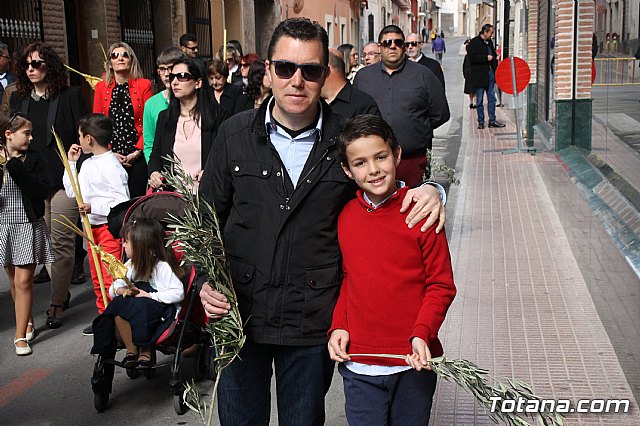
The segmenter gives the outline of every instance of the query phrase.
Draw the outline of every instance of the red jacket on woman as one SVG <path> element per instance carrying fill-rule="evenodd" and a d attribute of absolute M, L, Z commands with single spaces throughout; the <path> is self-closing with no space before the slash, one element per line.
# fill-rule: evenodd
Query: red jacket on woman
<path fill-rule="evenodd" d="M 137 79 L 129 79 L 128 82 L 130 95 L 133 106 L 135 127 L 138 133 L 138 140 L 136 144 L 136 148 L 142 150 L 143 148 L 143 133 L 142 129 L 143 123 L 143 116 L 144 104 L 153 94 L 151 81 L 143 78 Z M 116 85 L 115 79 L 107 85 L 103 80 L 96 85 L 94 99 L 93 112 L 109 116 L 109 109 L 112 97 L 112 90 Z"/>

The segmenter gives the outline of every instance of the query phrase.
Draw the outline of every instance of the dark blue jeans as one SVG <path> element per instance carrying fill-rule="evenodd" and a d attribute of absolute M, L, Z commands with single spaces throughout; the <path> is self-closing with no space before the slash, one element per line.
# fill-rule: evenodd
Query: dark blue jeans
<path fill-rule="evenodd" d="M 487 92 L 487 99 L 488 103 L 487 107 L 489 118 L 489 123 L 495 123 L 496 119 L 495 110 L 496 106 L 495 85 L 495 74 L 493 70 L 489 70 L 489 83 L 488 87 L 476 87 L 476 99 L 478 123 L 483 125 L 485 121 L 484 106 L 484 93 Z"/>
<path fill-rule="evenodd" d="M 223 371 L 218 391 L 218 412 L 222 426 L 268 426 L 270 414 L 272 365 L 275 365 L 278 417 L 279 426 L 308 426 L 323 425 L 325 420 L 324 398 L 330 386 L 335 364 L 330 360 L 326 344 L 317 346 L 287 346 L 258 344 L 247 341 L 241 351 L 239 358 Z"/>
<path fill-rule="evenodd" d="M 338 369 L 343 378 L 346 416 L 350 426 L 367 426 L 374 425 L 397 426 L 427 426 L 429 422 L 433 396 L 435 391 L 437 377 L 434 372 L 425 370 L 419 372 L 412 369 L 403 372 L 385 376 L 370 376 L 355 374 L 340 363 Z"/>

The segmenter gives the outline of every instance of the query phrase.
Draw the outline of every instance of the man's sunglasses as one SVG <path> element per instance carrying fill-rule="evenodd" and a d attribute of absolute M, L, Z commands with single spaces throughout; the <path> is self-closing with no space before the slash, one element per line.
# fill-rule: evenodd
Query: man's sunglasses
<path fill-rule="evenodd" d="M 412 41 L 410 42 L 405 42 L 405 45 L 409 47 L 417 47 L 420 43 L 416 41 Z"/>
<path fill-rule="evenodd" d="M 402 39 L 385 39 L 380 42 L 380 45 L 385 48 L 390 48 L 392 44 L 394 44 L 399 48 L 403 48 L 406 42 Z"/>
<path fill-rule="evenodd" d="M 42 65 L 43 64 L 47 63 L 46 62 L 42 60 L 32 60 L 30 61 L 25 61 L 22 66 L 22 67 L 25 71 L 30 66 L 34 69 L 39 69 Z"/>
<path fill-rule="evenodd" d="M 120 56 L 122 56 L 124 58 L 129 58 L 129 56 L 128 52 L 124 51 L 125 52 L 112 52 L 110 56 L 110 58 L 115 60 L 116 59 Z"/>
<path fill-rule="evenodd" d="M 194 78 L 191 73 L 185 72 L 182 72 L 178 73 L 170 73 L 169 76 L 169 81 L 171 82 L 176 78 L 177 78 L 179 82 L 186 82 L 190 80 L 193 80 Z"/>
<path fill-rule="evenodd" d="M 322 65 L 316 64 L 299 64 L 284 60 L 275 60 L 271 63 L 274 65 L 274 69 L 277 76 L 282 79 L 288 79 L 292 78 L 299 68 L 301 71 L 302 76 L 306 81 L 315 82 L 323 78 L 326 72 L 326 68 Z"/>
<path fill-rule="evenodd" d="M 192 51 L 195 51 L 199 49 L 199 46 L 197 45 L 195 46 L 190 46 L 192 47 L 187 46 L 183 46 L 186 48 Z"/>

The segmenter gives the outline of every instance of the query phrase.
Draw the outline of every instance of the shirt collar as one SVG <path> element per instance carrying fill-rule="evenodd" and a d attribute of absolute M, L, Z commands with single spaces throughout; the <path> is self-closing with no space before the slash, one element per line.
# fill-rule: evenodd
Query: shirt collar
<path fill-rule="evenodd" d="M 371 208 L 376 209 L 380 207 L 381 206 L 399 192 L 398 191 L 397 189 L 396 191 L 380 202 L 380 203 L 376 204 L 371 201 L 368 197 L 366 193 L 366 192 L 363 191 L 363 197 L 366 202 Z M 406 186 L 405 182 L 400 180 L 396 180 L 396 188 L 399 189 L 403 188 Z"/>
<path fill-rule="evenodd" d="M 421 54 L 412 62 L 416 62 L 416 63 L 420 61 L 422 59 L 423 55 L 423 53 L 419 53 Z"/>
<path fill-rule="evenodd" d="M 0 79 L 2 79 L 6 78 L 7 73 L 5 71 L 4 73 L 0 73 Z"/>
<path fill-rule="evenodd" d="M 343 87 L 338 93 L 334 99 L 331 103 L 332 104 L 334 103 L 336 99 L 340 99 L 341 100 L 348 103 L 350 102 L 351 94 L 351 84 L 347 81 L 345 85 Z"/>
<path fill-rule="evenodd" d="M 31 92 L 31 97 L 34 101 L 38 102 L 41 101 L 45 101 L 49 99 L 49 95 L 47 90 L 42 96 L 37 95 L 34 88 Z"/>
<path fill-rule="evenodd" d="M 278 132 L 278 127 L 274 120 L 273 121 L 271 111 L 276 98 L 273 96 L 270 98 L 266 108 L 265 119 L 264 125 L 268 134 L 275 132 L 282 134 L 282 132 Z M 322 108 L 322 104 L 318 101 L 318 107 L 320 110 L 319 117 L 314 129 L 312 129 L 299 135 L 292 139 L 297 139 L 306 137 L 310 136 L 313 132 L 317 131 L 321 138 L 322 134 L 322 130 L 323 118 L 324 113 Z"/>

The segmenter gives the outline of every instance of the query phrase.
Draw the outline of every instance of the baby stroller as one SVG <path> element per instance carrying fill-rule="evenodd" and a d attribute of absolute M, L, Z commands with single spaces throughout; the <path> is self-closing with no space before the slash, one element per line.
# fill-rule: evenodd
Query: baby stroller
<path fill-rule="evenodd" d="M 206 317 L 194 284 L 196 270 L 189 262 L 183 265 L 185 273 L 182 279 L 185 291 L 185 297 L 175 318 L 171 324 L 160 336 L 152 347 L 152 368 L 146 369 L 126 368 L 126 375 L 133 380 L 142 373 L 146 378 L 154 377 L 156 369 L 171 366 L 169 383 L 170 391 L 173 396 L 174 408 L 177 414 L 184 414 L 188 408 L 184 403 L 182 381 L 180 377 L 180 366 L 182 359 L 182 351 L 199 343 L 194 359 L 195 364 L 196 378 L 200 380 L 210 375 L 210 354 L 206 324 Z M 126 202 L 114 207 L 109 215 L 109 230 L 115 236 L 120 236 L 120 230 L 127 222 L 141 217 L 157 220 L 166 225 L 166 220 L 169 214 L 179 217 L 183 215 L 187 204 L 180 195 L 172 192 L 156 192 Z M 108 406 L 115 367 L 124 368 L 123 364 L 115 359 L 116 351 L 105 355 L 98 355 L 91 380 L 95 407 L 98 412 L 104 412 Z M 156 350 L 166 355 L 173 355 L 173 360 L 156 364 Z M 181 253 L 175 252 L 180 261 Z"/>

